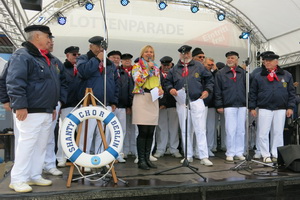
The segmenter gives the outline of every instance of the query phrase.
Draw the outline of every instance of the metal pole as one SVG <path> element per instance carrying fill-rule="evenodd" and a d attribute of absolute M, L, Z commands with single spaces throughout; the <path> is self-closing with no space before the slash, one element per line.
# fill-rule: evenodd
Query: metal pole
<path fill-rule="evenodd" d="M 106 59 L 107 51 L 106 53 L 106 48 L 104 48 L 104 52 L 103 56 L 104 60 L 103 59 L 104 69 L 104 73 L 105 71 L 104 76 L 104 102 L 103 102 L 105 106 L 107 106 L 106 103 L 107 103 L 106 101 L 107 87 L 106 89 L 107 76 L 107 72 L 106 68 L 107 64 Z M 104 20 L 104 40 L 106 43 L 107 39 L 106 37 L 107 35 L 106 22 Z M 105 9 L 106 0 L 103 0 L 103 18 L 106 18 L 106 14 Z"/>
<path fill-rule="evenodd" d="M 250 144 L 249 127 L 249 115 L 248 104 L 249 86 L 250 81 L 249 76 L 250 70 L 249 72 L 250 66 L 249 60 L 250 62 L 250 52 L 251 54 L 250 45 L 250 39 L 251 35 L 250 34 L 247 40 L 248 44 L 248 55 L 247 53 L 248 57 L 246 63 L 246 125 L 245 123 L 246 129 L 245 128 L 246 137 L 246 141 L 247 139 L 246 146 L 246 150 L 247 152 L 246 159 L 250 159 L 249 150 Z"/>

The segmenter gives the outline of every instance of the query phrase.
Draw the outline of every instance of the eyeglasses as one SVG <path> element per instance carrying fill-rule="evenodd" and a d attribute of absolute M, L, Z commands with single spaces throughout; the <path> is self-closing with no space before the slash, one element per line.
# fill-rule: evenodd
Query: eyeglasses
<path fill-rule="evenodd" d="M 201 59 L 202 57 L 204 60 L 205 56 L 199 56 L 197 57 Z"/>
<path fill-rule="evenodd" d="M 76 56 L 80 56 L 82 54 L 78 53 L 74 53 L 71 55 Z"/>

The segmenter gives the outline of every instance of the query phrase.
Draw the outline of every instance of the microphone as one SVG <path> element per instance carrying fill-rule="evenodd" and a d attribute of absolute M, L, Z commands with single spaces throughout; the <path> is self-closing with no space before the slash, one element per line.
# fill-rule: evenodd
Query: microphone
<path fill-rule="evenodd" d="M 148 57 L 148 61 L 153 63 L 153 62 L 151 58 L 152 57 Z M 150 69 L 153 69 L 154 67 L 155 66 L 151 66 Z"/>

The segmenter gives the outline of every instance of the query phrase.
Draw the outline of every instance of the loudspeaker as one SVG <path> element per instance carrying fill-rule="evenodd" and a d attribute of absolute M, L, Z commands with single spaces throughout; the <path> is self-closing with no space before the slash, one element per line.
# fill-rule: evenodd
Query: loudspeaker
<path fill-rule="evenodd" d="M 282 167 L 290 169 L 295 172 L 300 172 L 300 146 L 298 145 L 288 145 L 286 146 L 279 147 L 277 148 L 278 152 L 278 165 Z"/>
<path fill-rule="evenodd" d="M 23 9 L 34 10 L 38 11 L 42 11 L 42 0 L 20 0 L 20 3 Z"/>

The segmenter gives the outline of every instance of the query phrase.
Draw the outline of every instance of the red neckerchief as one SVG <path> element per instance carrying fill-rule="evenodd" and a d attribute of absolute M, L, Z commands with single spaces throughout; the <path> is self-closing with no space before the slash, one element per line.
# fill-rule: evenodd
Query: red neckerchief
<path fill-rule="evenodd" d="M 235 83 L 236 81 L 236 70 L 235 72 L 236 67 L 230 67 L 231 70 L 233 74 L 233 77 L 229 79 L 233 79 Z"/>
<path fill-rule="evenodd" d="M 269 73 L 267 77 L 267 78 L 270 82 L 274 81 L 274 77 L 278 82 L 279 80 L 276 74 L 277 68 L 277 67 L 273 70 L 269 70 L 268 69 Z"/>
<path fill-rule="evenodd" d="M 164 78 L 166 78 L 168 73 L 163 71 L 162 69 L 161 72 Z"/>
<path fill-rule="evenodd" d="M 180 61 L 183 66 L 183 67 L 182 71 L 183 69 L 182 76 L 183 77 L 187 77 L 188 75 L 188 67 L 187 67 L 189 63 L 184 63 L 181 61 Z"/>
<path fill-rule="evenodd" d="M 75 63 L 73 66 L 73 70 L 74 76 L 76 76 L 78 72 L 76 65 Z"/>
<path fill-rule="evenodd" d="M 124 68 L 122 65 L 123 70 L 128 74 L 128 77 L 131 77 L 132 66 L 128 68 Z"/>
<path fill-rule="evenodd" d="M 48 50 L 44 50 L 40 49 L 40 51 L 41 55 L 45 58 L 48 65 L 50 66 L 50 60 L 47 55 L 49 53 Z"/>
<path fill-rule="evenodd" d="M 104 62 L 100 62 L 99 65 L 99 70 L 102 75 L 102 73 L 104 68 L 103 63 Z"/>

